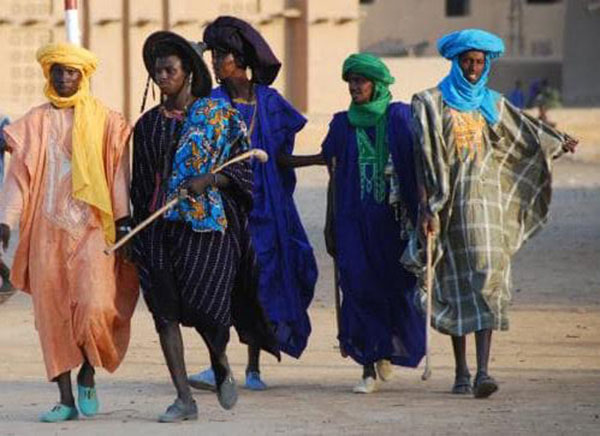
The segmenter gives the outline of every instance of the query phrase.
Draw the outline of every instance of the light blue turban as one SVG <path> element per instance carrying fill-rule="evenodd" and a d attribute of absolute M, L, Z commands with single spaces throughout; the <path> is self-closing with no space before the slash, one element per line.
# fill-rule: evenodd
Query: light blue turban
<path fill-rule="evenodd" d="M 484 30 L 476 29 L 466 29 L 448 34 L 439 39 L 437 45 L 439 53 L 444 57 L 452 61 L 452 67 L 450 72 L 438 85 L 444 100 L 450 106 L 461 111 L 479 110 L 487 121 L 491 124 L 495 124 L 498 120 L 497 102 L 500 97 L 499 93 L 490 89 L 486 86 L 490 69 L 491 60 L 500 57 L 504 52 L 504 44 L 501 38 Z M 472 50 L 477 50 L 485 53 L 486 62 L 484 70 L 478 82 L 473 84 L 464 77 L 459 60 L 459 54 Z"/>

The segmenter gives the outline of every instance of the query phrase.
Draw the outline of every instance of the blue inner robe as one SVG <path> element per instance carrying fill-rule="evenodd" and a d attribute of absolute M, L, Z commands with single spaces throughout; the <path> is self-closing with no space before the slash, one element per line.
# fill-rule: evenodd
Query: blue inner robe
<path fill-rule="evenodd" d="M 343 294 L 339 339 L 341 347 L 357 362 L 363 365 L 387 358 L 396 365 L 416 367 L 424 355 L 425 349 L 424 317 L 419 313 L 415 305 L 415 277 L 402 267 L 399 260 L 406 244 L 400 237 L 401 226 L 387 200 L 389 196 L 389 179 L 386 186 L 387 194 L 385 202 L 377 203 L 369 193 L 361 201 L 360 178 L 358 159 L 358 151 L 355 128 L 349 124 L 346 111 L 335 115 L 330 124 L 328 134 L 322 146 L 322 152 L 329 164 L 336 157 L 335 186 L 335 210 L 334 227 L 340 283 Z M 399 181 L 401 194 L 413 224 L 417 213 L 417 193 L 414 170 L 411 135 L 409 127 L 410 106 L 400 103 L 394 103 L 389 106 L 387 132 L 389 149 Z M 374 144 L 374 127 L 366 130 Z"/>
<path fill-rule="evenodd" d="M 291 356 L 298 358 L 306 347 L 311 328 L 307 310 L 313 296 L 318 274 L 315 257 L 293 200 L 296 178 L 293 169 L 282 169 L 277 165 L 276 158 L 282 152 L 292 154 L 296 133 L 304 127 L 307 120 L 274 89 L 261 85 L 255 85 L 256 104 L 232 103 L 242 115 L 249 129 L 254 124 L 251 134 L 251 147 L 265 150 L 269 155 L 269 160 L 265 164 L 253 162 L 254 175 L 253 206 L 249 221 L 253 244 L 257 253 L 260 270 L 259 298 L 273 326 L 282 351 Z M 211 97 L 231 100 L 223 86 L 213 89 Z M 253 123 L 254 110 L 258 110 Z"/>

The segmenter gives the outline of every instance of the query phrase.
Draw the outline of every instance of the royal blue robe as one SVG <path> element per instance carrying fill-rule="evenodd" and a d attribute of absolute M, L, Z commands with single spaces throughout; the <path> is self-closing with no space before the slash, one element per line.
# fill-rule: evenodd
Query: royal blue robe
<path fill-rule="evenodd" d="M 389 195 L 389 181 L 386 182 L 386 200 L 378 204 L 368 192 L 361 200 L 360 179 L 356 130 L 349 123 L 347 112 L 342 112 L 335 115 L 330 124 L 328 134 L 322 146 L 322 152 L 331 169 L 332 157 L 336 159 L 334 180 L 335 186 L 334 237 L 340 285 L 342 290 L 341 323 L 339 335 L 340 346 L 357 362 L 363 365 L 387 358 L 394 364 L 413 367 L 418 365 L 425 351 L 424 318 L 415 305 L 415 277 L 404 269 L 399 261 L 406 244 L 401 238 L 401 225 L 387 199 Z M 387 137 L 389 149 L 400 186 L 401 195 L 413 225 L 417 214 L 417 193 L 413 161 L 411 135 L 409 127 L 410 106 L 400 103 L 392 103 L 388 109 Z M 374 143 L 374 127 L 366 130 Z"/>
<path fill-rule="evenodd" d="M 251 105 L 233 101 L 233 105 L 239 110 L 251 132 L 251 147 L 265 150 L 271 158 L 264 164 L 255 161 L 253 165 L 254 173 L 253 208 L 249 221 L 253 244 L 258 256 L 260 270 L 259 297 L 273 326 L 282 351 L 291 356 L 298 358 L 306 347 L 311 328 L 307 310 L 313 296 L 318 273 L 313 251 L 299 217 L 293 198 L 296 181 L 294 170 L 290 168 L 280 168 L 275 160 L 282 152 L 292 154 L 296 133 L 304 127 L 307 120 L 274 89 L 261 85 L 255 85 L 256 105 Z M 212 91 L 212 97 L 231 100 L 223 86 Z"/>

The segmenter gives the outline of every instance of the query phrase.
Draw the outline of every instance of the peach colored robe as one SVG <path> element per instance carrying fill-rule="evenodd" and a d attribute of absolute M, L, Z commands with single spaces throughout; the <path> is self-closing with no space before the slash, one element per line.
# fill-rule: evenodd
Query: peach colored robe
<path fill-rule="evenodd" d="M 47 103 L 32 110 L 5 130 L 11 160 L 0 204 L 0 222 L 5 222 L 13 228 L 20 215 L 20 236 L 11 271 L 11 280 L 16 287 L 32 295 L 35 322 L 39 335 L 49 380 L 82 364 L 85 355 L 94 367 L 103 367 L 111 372 L 116 369 L 124 357 L 130 339 L 130 321 L 138 296 L 137 274 L 133 266 L 102 252 L 106 245 L 99 216 L 92 207 L 72 197 L 71 148 L 73 109 L 56 109 Z M 131 129 L 120 114 L 110 111 L 107 116 L 104 139 L 104 163 L 109 189 L 112 193 L 113 209 L 115 220 L 129 215 L 129 163 L 128 140 Z"/>

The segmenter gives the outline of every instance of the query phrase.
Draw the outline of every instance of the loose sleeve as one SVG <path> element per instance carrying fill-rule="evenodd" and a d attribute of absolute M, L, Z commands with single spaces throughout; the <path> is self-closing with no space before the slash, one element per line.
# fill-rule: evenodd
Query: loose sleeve
<path fill-rule="evenodd" d="M 12 229 L 18 228 L 20 217 L 23 211 L 29 196 L 30 179 L 28 170 L 22 155 L 22 147 L 19 145 L 21 141 L 15 133 L 13 133 L 7 128 L 4 133 L 8 149 L 12 151 L 10 163 L 5 181 L 0 197 L 0 223 L 5 223 Z"/>
<path fill-rule="evenodd" d="M 330 123 L 328 131 L 326 136 L 321 146 L 322 151 L 321 152 L 327 163 L 328 167 L 331 167 L 332 160 L 337 154 L 337 145 L 340 141 L 339 134 L 340 130 L 341 132 L 339 118 L 340 120 L 340 114 L 336 114 Z"/>
<path fill-rule="evenodd" d="M 412 102 L 412 119 L 411 126 L 414 138 L 414 149 L 415 165 L 418 183 L 425 188 L 427 196 L 427 203 L 431 212 L 436 214 L 443 209 L 448 199 L 450 190 L 449 181 L 449 170 L 447 161 L 446 144 L 441 125 L 441 115 L 436 113 L 432 101 L 426 102 L 423 95 L 415 95 Z"/>
<path fill-rule="evenodd" d="M 512 104 L 507 100 L 503 98 L 501 104 L 501 126 L 503 129 L 502 133 L 509 143 L 514 143 L 520 146 L 522 154 L 534 154 L 540 149 L 548 159 L 552 159 L 560 157 L 564 152 L 562 146 L 567 138 L 566 134 L 555 129 L 542 121 L 519 109 Z"/>
<path fill-rule="evenodd" d="M 512 223 L 518 227 L 518 231 L 505 232 L 505 242 L 511 254 L 516 252 L 524 242 L 530 238 L 547 222 L 552 192 L 551 184 L 553 159 L 563 154 L 562 146 L 567 136 L 520 110 L 502 98 L 500 109 L 500 119 L 499 124 L 490 128 L 496 139 L 494 143 L 496 155 L 502 156 L 503 174 L 500 185 L 507 198 L 516 198 L 520 200 L 507 202 L 503 210 L 503 221 Z"/>
<path fill-rule="evenodd" d="M 327 189 L 326 218 L 325 217 L 324 235 L 326 250 L 330 256 L 335 257 L 337 252 L 336 250 L 335 229 L 335 216 L 336 208 L 334 192 L 335 190 L 334 184 L 336 183 L 332 167 L 334 159 L 337 155 L 336 149 L 337 144 L 340 140 L 339 136 L 339 116 L 335 115 L 329 125 L 329 129 L 326 137 L 322 144 L 322 153 L 327 163 L 330 173 Z"/>
<path fill-rule="evenodd" d="M 156 171 L 154 167 L 154 163 L 151 157 L 150 148 L 152 137 L 146 133 L 149 129 L 156 116 L 156 111 L 152 110 L 143 115 L 134 127 L 133 138 L 133 148 L 131 189 L 130 192 L 134 217 L 136 222 L 140 222 L 149 215 L 149 208 L 152 196 L 155 180 Z M 160 141 L 160 136 L 156 135 L 154 141 Z"/>
<path fill-rule="evenodd" d="M 130 193 L 129 189 L 130 179 L 130 158 L 129 145 L 126 145 L 120 158 L 114 178 L 114 182 L 112 191 L 113 213 L 115 221 L 130 215 Z"/>
<path fill-rule="evenodd" d="M 111 196 L 113 212 L 113 218 L 115 221 L 130 215 L 130 194 L 129 190 L 130 180 L 130 155 L 129 140 L 131 133 L 131 127 L 122 115 L 111 111 L 107 121 L 107 147 L 111 148 L 107 159 L 110 163 L 106 170 L 109 171 L 108 177 L 111 183 Z"/>
<path fill-rule="evenodd" d="M 282 153 L 292 154 L 294 147 L 296 134 L 304 127 L 307 121 L 291 104 L 280 95 L 277 91 L 273 90 L 273 92 L 266 98 L 267 114 L 266 120 L 261 120 L 261 122 L 267 122 L 270 127 L 270 134 L 276 138 L 275 142 L 277 149 L 271 151 L 278 155 Z"/>
<path fill-rule="evenodd" d="M 399 102 L 390 105 L 389 112 L 389 148 L 395 175 L 391 180 L 391 192 L 397 189 L 396 202 L 401 201 L 408 211 L 410 219 L 416 223 L 419 198 L 416 183 L 413 137 L 411 130 L 412 115 L 411 112 L 411 106 Z M 390 195 L 390 203 L 393 203 L 392 195 Z"/>

